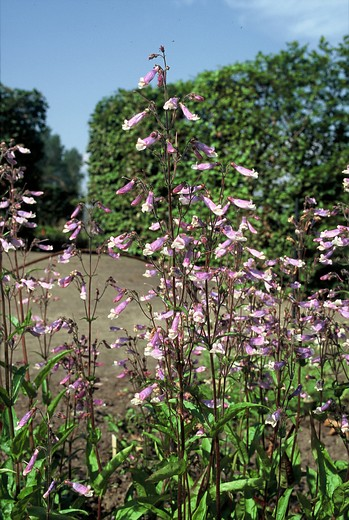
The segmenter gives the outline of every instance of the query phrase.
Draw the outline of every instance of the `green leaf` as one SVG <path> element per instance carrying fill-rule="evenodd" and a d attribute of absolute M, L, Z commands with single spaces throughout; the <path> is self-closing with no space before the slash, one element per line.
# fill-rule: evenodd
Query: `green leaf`
<path fill-rule="evenodd" d="M 0 397 L 1 401 L 6 405 L 4 406 L 8 407 L 8 408 L 12 406 L 12 402 L 10 397 L 8 393 L 5 388 L 1 387 L 0 388 Z"/>
<path fill-rule="evenodd" d="M 110 477 L 114 472 L 124 461 L 128 456 L 134 449 L 134 445 L 130 445 L 114 456 L 107 464 L 100 474 L 96 478 L 92 484 L 93 489 L 95 490 L 96 494 L 101 495 L 105 493 L 107 487 L 108 481 Z"/>
<path fill-rule="evenodd" d="M 263 488 L 265 482 L 263 478 L 248 478 L 246 479 L 239 479 L 229 482 L 221 483 L 220 487 L 221 493 L 229 492 L 248 491 L 252 491 L 256 492 Z M 216 490 L 216 486 L 212 486 L 210 489 L 210 494 L 213 499 L 215 496 Z"/>
<path fill-rule="evenodd" d="M 285 519 L 289 504 L 289 501 L 293 491 L 293 488 L 288 488 L 279 499 L 277 503 L 277 507 L 274 512 L 273 517 L 277 520 L 283 520 Z"/>
<path fill-rule="evenodd" d="M 88 469 L 90 481 L 94 481 L 96 479 L 97 475 L 99 472 L 98 462 L 96 454 L 95 445 L 90 442 L 86 442 L 86 464 Z"/>
<path fill-rule="evenodd" d="M 334 504 L 335 510 L 335 516 L 343 515 L 349 511 L 349 480 L 343 484 L 337 487 L 334 492 L 332 498 Z"/>
<path fill-rule="evenodd" d="M 35 506 L 31 506 L 29 507 L 28 508 L 28 513 L 30 517 L 36 520 L 47 520 L 47 509 L 43 507 Z M 50 520 L 77 520 L 78 518 L 77 516 L 70 514 L 58 512 L 53 512 L 51 511 L 49 515 Z"/>
<path fill-rule="evenodd" d="M 27 366 L 22 366 L 15 370 L 13 377 L 12 392 L 12 405 L 15 404 L 18 394 L 22 386 L 29 365 L 25 365 Z"/>
<path fill-rule="evenodd" d="M 211 430 L 211 435 L 214 436 L 216 435 L 223 429 L 224 425 L 235 417 L 240 413 L 247 410 L 254 409 L 259 409 L 270 410 L 266 407 L 255 403 L 246 402 L 242 402 L 244 403 L 239 403 L 231 405 L 224 412 L 223 417 L 216 422 L 213 426 Z"/>
<path fill-rule="evenodd" d="M 206 491 L 201 498 L 199 503 L 197 507 L 194 511 L 192 518 L 192 520 L 203 520 L 206 518 L 207 514 L 207 498 L 208 494 L 207 491 Z"/>
<path fill-rule="evenodd" d="M 158 470 L 153 473 L 150 477 L 146 480 L 153 483 L 156 483 L 172 477 L 178 475 L 183 475 L 187 468 L 187 463 L 185 459 L 179 459 L 181 460 L 176 460 L 172 462 L 167 463 L 162 467 Z"/>
<path fill-rule="evenodd" d="M 73 350 L 66 350 L 59 353 L 48 361 L 47 363 L 41 370 L 35 378 L 34 381 L 36 388 L 40 388 L 41 385 L 43 381 L 50 372 L 55 364 L 61 359 L 69 354 Z"/>

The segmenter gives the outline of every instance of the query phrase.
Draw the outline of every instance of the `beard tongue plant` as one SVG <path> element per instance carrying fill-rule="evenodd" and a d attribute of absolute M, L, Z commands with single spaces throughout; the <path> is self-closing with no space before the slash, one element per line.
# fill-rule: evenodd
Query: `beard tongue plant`
<path fill-rule="evenodd" d="M 161 193 L 156 193 L 149 179 L 140 174 L 127 179 L 115 194 L 129 197 L 132 208 L 153 217 L 154 239 L 145 243 L 132 229 L 104 241 L 93 256 L 95 242 L 101 233 L 96 213 L 110 211 L 100 202 L 79 204 L 64 227 L 69 244 L 57 259 L 62 264 L 78 257 L 81 267 L 61 277 L 52 263 L 41 278 L 25 272 L 27 244 L 17 235 L 21 226 L 30 226 L 35 213 L 20 206 L 33 204 L 41 192 L 31 193 L 14 187 L 24 174 L 16 165 L 16 154 L 29 152 L 24 147 L 2 145 L 1 186 L 7 186 L 0 202 L 1 348 L 0 392 L 2 425 L 1 506 L 8 518 L 80 517 L 86 513 L 85 497 L 97 496 L 96 518 L 102 518 L 102 500 L 112 474 L 126 460 L 133 480 L 124 504 L 114 512 L 114 519 L 150 517 L 185 520 L 233 518 L 240 519 L 344 519 L 348 512 L 348 343 L 348 271 L 331 272 L 331 265 L 346 258 L 349 243 L 348 206 L 322 209 L 308 196 L 301 216 L 294 218 L 293 255 L 270 259 L 254 247 L 254 237 L 260 229 L 260 210 L 231 183 L 231 171 L 237 172 L 252 191 L 258 188 L 258 172 L 236 163 L 233 156 L 225 167 L 213 145 L 201 142 L 194 136 L 204 98 L 193 91 L 180 100 L 167 83 L 168 69 L 164 47 L 148 57 L 159 62 L 138 82 L 145 109 L 123 122 L 122 129 L 131 133 L 146 118 L 154 118 L 153 132 L 135 138 L 135 153 L 154 153 L 164 180 Z M 95 417 L 97 354 L 102 347 L 126 348 L 126 358 L 116 363 L 136 388 L 131 404 L 140 413 L 143 434 L 139 450 L 131 443 L 105 463 L 100 452 L 101 433 Z M 93 285 L 102 252 L 116 259 L 136 243 L 147 262 L 145 274 L 148 291 L 129 291 L 110 276 L 101 291 Z M 84 329 L 67 316 L 49 320 L 50 291 L 55 283 L 63 289 L 75 284 L 84 310 Z M 108 286 L 116 292 L 109 319 L 121 321 L 120 326 L 109 327 L 117 334 L 112 344 L 94 336 L 97 307 Z M 42 361 L 38 375 L 31 381 L 29 370 L 31 362 L 26 343 L 28 333 L 39 339 Z M 331 426 L 343 442 L 343 460 L 333 460 L 326 448 L 325 424 Z M 122 328 L 122 314 L 130 304 L 137 304 L 144 322 L 135 324 L 134 335 Z M 306 283 L 310 273 L 320 263 L 329 270 L 320 278 L 328 287 L 310 292 Z M 146 89 L 156 77 L 163 100 L 163 113 L 147 100 Z M 78 468 L 73 463 L 77 439 L 83 428 L 86 467 Z M 313 460 L 304 464 L 299 440 L 308 430 Z M 192 132 L 185 141 L 176 134 L 176 119 L 185 117 Z M 197 182 L 187 184 L 182 161 L 192 157 Z M 27 401 L 27 413 L 18 421 L 14 408 L 21 394 Z M 82 255 L 75 242 L 81 232 L 88 236 L 88 256 Z M 317 259 L 307 259 L 307 241 L 315 239 L 319 252 Z M 52 372 L 64 371 L 57 395 L 51 382 Z M 17 368 L 12 354 L 21 344 L 23 365 Z M 48 250 L 46 243 L 35 242 L 30 246 Z M 34 302 L 41 312 L 32 314 Z M 18 259 L 19 251 L 25 255 L 21 263 Z M 337 224 L 341 214 L 345 225 Z M 231 196 L 223 195 L 231 187 Z M 63 340 L 58 334 L 69 333 Z M 343 188 L 348 191 L 347 177 Z"/>
<path fill-rule="evenodd" d="M 253 201 L 239 198 L 230 182 L 229 173 L 234 169 L 251 185 L 259 176 L 254 170 L 232 162 L 225 168 L 213 146 L 198 141 L 195 137 L 195 125 L 200 124 L 200 106 L 205 100 L 199 93 L 190 93 L 181 101 L 167 83 L 168 68 L 164 47 L 148 59 L 161 61 L 138 84 L 142 90 L 157 76 L 159 89 L 163 96 L 163 114 L 159 113 L 143 92 L 144 110 L 124 122 L 122 129 L 132 131 L 146 117 L 154 117 L 154 128 L 150 135 L 136 138 L 136 153 L 151 153 L 156 156 L 163 179 L 164 192 L 156 194 L 149 180 L 141 176 L 126 179 L 115 194 L 124 196 L 130 193 L 130 203 L 154 217 L 149 229 L 155 232 L 154 240 L 146 243 L 130 229 L 108 241 L 109 255 L 126 250 L 137 241 L 148 263 L 144 276 L 155 280 L 147 294 L 123 292 L 124 299 L 110 311 L 109 318 L 116 319 L 133 299 L 147 321 L 136 326 L 137 340 L 145 340 L 144 355 L 156 364 L 152 377 L 147 377 L 144 369 L 137 371 L 139 352 L 128 349 L 129 360 L 121 363 L 124 375 L 129 374 L 132 381 L 143 381 L 131 403 L 141 407 L 144 420 L 144 449 L 131 470 L 135 482 L 123 506 L 116 511 L 115 519 L 136 518 L 140 512 L 162 518 L 194 519 L 209 518 L 343 518 L 349 508 L 341 498 L 348 493 L 348 405 L 343 396 L 348 394 L 348 327 L 347 272 L 342 273 L 335 288 L 307 294 L 306 244 L 312 232 L 316 233 L 321 255 L 316 261 L 326 265 L 336 250 L 346 251 L 349 243 L 348 225 L 317 233 L 316 228 L 323 220 L 338 216 L 339 208 L 329 211 L 316 208 L 316 200 L 308 198 L 299 220 L 293 219 L 295 256 L 267 259 L 263 252 L 253 248 L 253 237 L 257 232 L 259 217 Z M 345 461 L 332 461 L 322 442 L 324 419 L 331 416 L 345 447 Z M 303 466 L 298 441 L 301 430 L 309 421 L 312 450 L 317 469 Z M 194 135 L 179 150 L 176 119 L 186 117 Z M 196 183 L 188 185 L 180 161 L 192 156 L 192 169 L 197 171 Z M 224 199 L 223 192 L 230 185 L 233 193 Z M 220 172 L 220 184 L 216 182 L 212 172 Z M 342 213 L 347 222 L 349 209 L 342 207 Z M 309 402 L 315 409 L 309 413 Z"/>

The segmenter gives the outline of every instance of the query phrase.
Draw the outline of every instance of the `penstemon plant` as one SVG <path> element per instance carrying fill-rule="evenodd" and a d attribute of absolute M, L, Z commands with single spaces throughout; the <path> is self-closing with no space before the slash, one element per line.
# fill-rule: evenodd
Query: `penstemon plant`
<path fill-rule="evenodd" d="M 293 257 L 268 258 L 253 246 L 255 236 L 260 230 L 260 210 L 238 190 L 226 196 L 232 171 L 258 190 L 258 172 L 235 162 L 233 156 L 225 166 L 214 147 L 195 138 L 195 126 L 200 124 L 200 111 L 205 99 L 193 91 L 180 100 L 166 80 L 169 70 L 163 46 L 148 58 L 157 62 L 138 84 L 145 109 L 123 122 L 122 129 L 132 135 L 146 117 L 155 121 L 152 133 L 135 137 L 135 153 L 155 154 L 164 181 L 159 194 L 142 172 L 125 179 L 115 195 L 129 198 L 131 206 L 153 220 L 149 229 L 154 238 L 146 242 L 132 229 L 106 239 L 98 223 L 98 213 L 111 211 L 99 201 L 78 204 L 64 228 L 68 244 L 57 254 L 44 240 L 27 243 L 22 234 L 24 227 L 34 227 L 36 193 L 20 188 L 24 172 L 16 163 L 17 155 L 30 151 L 19 145 L 1 145 L 0 256 L 1 323 L 0 334 L 0 519 L 106 517 L 102 498 L 111 487 L 110 478 L 124 463 L 132 481 L 121 506 L 112 513 L 113 520 L 149 518 L 190 520 L 213 519 L 345 519 L 348 513 L 349 473 L 349 326 L 348 271 L 330 267 L 348 264 L 349 208 L 343 205 L 330 209 L 318 208 L 315 199 L 306 197 L 303 212 L 289 220 L 294 224 Z M 120 438 L 121 449 L 106 460 L 102 453 L 102 433 L 95 409 L 103 403 L 95 397 L 101 348 L 125 349 L 125 357 L 114 362 L 120 369 L 119 377 L 128 377 L 135 391 L 123 425 L 133 440 L 121 436 L 117 420 L 109 416 L 109 426 Z M 145 260 L 146 292 L 129 290 L 109 275 L 101 287 L 100 261 L 103 253 L 117 260 L 135 245 Z M 52 315 L 54 287 L 64 299 L 72 286 L 79 293 L 83 320 Z M 97 336 L 98 307 L 110 288 L 115 296 L 109 314 L 113 341 Z M 130 306 L 137 307 L 139 319 L 131 334 L 123 324 L 123 312 Z M 327 431 L 335 434 L 344 447 L 341 461 L 331 457 Z M 147 97 L 147 88 L 156 77 L 162 102 L 162 112 Z M 47 251 L 48 266 L 43 271 L 29 255 L 34 247 Z M 308 282 L 322 265 L 321 289 L 310 290 Z M 182 117 L 188 122 L 188 136 L 178 135 L 175 124 Z M 31 342 L 36 340 L 41 358 L 34 371 Z M 196 181 L 188 184 L 184 169 L 191 159 Z M 307 258 L 308 242 L 315 241 L 319 253 L 316 258 Z M 84 233 L 88 251 L 81 251 L 76 241 Z M 61 275 L 56 268 L 71 263 L 70 274 Z M 348 177 L 343 178 L 344 191 L 349 191 Z"/>
<path fill-rule="evenodd" d="M 319 220 L 337 215 L 339 210 L 316 209 L 316 200 L 308 198 L 299 220 L 295 220 L 294 257 L 266 259 L 264 253 L 249 246 L 258 218 L 253 201 L 239 198 L 239 192 L 224 198 L 224 186 L 232 168 L 251 182 L 257 182 L 258 172 L 232 162 L 226 167 L 220 162 L 215 148 L 194 138 L 203 96 L 191 92 L 182 100 L 172 94 L 167 83 L 168 68 L 164 47 L 148 58 L 160 61 L 138 83 L 142 90 L 156 77 L 163 97 L 163 113 L 158 113 L 153 103 L 142 93 L 146 106 L 143 111 L 124 121 L 122 128 L 129 132 L 146 117 L 154 117 L 154 130 L 147 137 L 138 137 L 135 147 L 139 153 L 152 153 L 158 158 L 164 190 L 158 195 L 144 177 L 129 178 L 115 193 L 124 196 L 130 193 L 130 204 L 153 216 L 154 240 L 146 244 L 131 230 L 109 240 L 109 252 L 126 251 L 133 242 L 138 242 L 148 263 L 144 276 L 154 279 L 153 287 L 145 294 L 123 292 L 124 298 L 110 313 L 110 319 L 117 319 L 131 301 L 136 301 L 146 321 L 136 325 L 137 341 L 145 340 L 144 355 L 156 364 L 150 378 L 139 367 L 139 350 L 128 349 L 129 361 L 122 363 L 124 374 L 128 373 L 133 381 L 142 382 L 131 403 L 141 408 L 144 419 L 144 448 L 132 470 L 134 482 L 124 506 L 116 511 L 115 519 L 134 518 L 147 514 L 160 518 L 196 519 L 207 518 L 343 518 L 348 509 L 341 499 L 348 491 L 348 460 L 336 462 L 331 460 L 321 441 L 324 420 L 329 412 L 343 441 L 347 460 L 348 450 L 347 390 L 348 386 L 348 304 L 343 291 L 349 275 L 344 272 L 336 289 L 307 294 L 306 243 Z M 349 227 L 345 225 L 319 234 L 320 263 L 327 264 L 336 249 L 345 250 L 349 242 Z M 298 439 L 302 426 L 310 420 L 312 448 L 317 470 L 302 467 Z M 195 129 L 181 150 L 176 130 L 176 119 L 184 116 Z M 198 175 L 196 183 L 188 185 L 180 163 L 191 156 Z M 221 185 L 216 187 L 210 181 L 210 170 L 220 171 Z M 347 221 L 348 208 L 341 208 Z"/>

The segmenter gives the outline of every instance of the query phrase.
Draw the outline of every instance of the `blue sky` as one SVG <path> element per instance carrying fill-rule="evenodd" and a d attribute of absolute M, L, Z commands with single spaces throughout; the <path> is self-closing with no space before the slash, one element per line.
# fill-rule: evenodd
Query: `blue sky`
<path fill-rule="evenodd" d="M 342 40 L 343 35 L 349 33 L 349 0 L 1 0 L 1 80 L 6 86 L 30 90 L 36 88 L 44 95 L 49 105 L 47 122 L 54 132 L 59 134 L 66 149 L 76 147 L 84 155 L 88 141 L 88 121 L 98 101 L 121 88 L 136 88 L 138 81 L 154 64 L 146 59 L 150 53 L 157 52 L 161 44 L 165 46 L 170 70 L 169 80 L 190 79 L 203 70 L 213 70 L 221 66 L 253 58 L 258 52 L 275 53 L 286 47 L 286 43 L 295 40 L 314 48 L 323 34 L 333 45 Z"/>

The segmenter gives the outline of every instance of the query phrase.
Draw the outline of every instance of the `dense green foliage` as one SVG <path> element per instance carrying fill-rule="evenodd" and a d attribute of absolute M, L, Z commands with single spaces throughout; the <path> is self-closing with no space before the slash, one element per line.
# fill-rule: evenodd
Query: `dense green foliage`
<path fill-rule="evenodd" d="M 26 147 L 30 149 L 31 153 L 27 154 L 20 158 L 21 162 L 31 173 L 25 181 L 29 189 L 39 189 L 41 185 L 41 171 L 39 165 L 44 156 L 44 143 L 43 136 L 46 129 L 46 113 L 48 106 L 46 101 L 42 94 L 37 90 L 28 91 L 20 89 L 12 89 L 1 84 L 0 85 L 1 108 L 0 115 L 0 139 L 8 143 L 12 140 L 17 144 L 21 144 L 26 143 Z"/>
<path fill-rule="evenodd" d="M 80 193 L 80 184 L 83 177 L 81 173 L 82 161 L 82 156 L 75 147 L 67 151 L 61 143 L 60 136 L 47 131 L 44 140 L 44 157 L 40 164 L 42 175 L 42 189 L 44 193 L 40 206 L 39 222 L 43 224 L 48 222 L 52 225 L 58 224 L 60 219 L 68 219 L 74 208 L 77 203 L 77 199 Z"/>
<path fill-rule="evenodd" d="M 347 161 L 346 151 L 348 147 L 348 113 L 346 108 L 348 104 L 348 40 L 344 39 L 338 47 L 332 47 L 322 40 L 316 50 L 310 50 L 295 43 L 289 44 L 286 50 L 274 55 L 258 54 L 255 60 L 224 67 L 216 71 L 207 71 L 200 74 L 191 82 L 179 82 L 169 86 L 169 95 L 183 98 L 188 93 L 195 92 L 205 97 L 205 106 L 188 100 L 188 107 L 202 118 L 194 124 L 195 137 L 220 151 L 219 160 L 226 165 L 232 161 L 257 170 L 260 174 L 258 181 L 246 188 L 231 169 L 226 172 L 224 189 L 231 196 L 252 196 L 261 214 L 259 246 L 280 253 L 288 249 L 286 238 L 290 231 L 288 218 L 297 211 L 306 196 L 315 196 L 320 206 L 342 200 L 339 176 Z M 121 202 L 113 197 L 113 192 L 127 182 L 122 177 L 146 176 L 147 181 L 158 187 L 162 174 L 159 170 L 156 154 L 152 158 L 136 151 L 135 146 L 138 137 L 144 138 L 153 130 L 162 130 L 150 113 L 138 126 L 127 133 L 121 128 L 122 122 L 149 106 L 155 98 L 156 89 L 148 88 L 140 92 L 122 90 L 98 103 L 90 123 L 90 173 L 89 194 L 91 200 L 100 199 L 115 211 L 102 217 L 105 231 L 117 234 L 127 230 L 139 230 L 145 216 L 129 207 L 129 198 Z M 206 184 L 216 198 L 221 185 L 218 181 L 221 174 L 212 170 L 200 174 L 199 179 Z M 195 156 L 190 153 L 179 164 L 183 180 L 194 183 L 197 173 L 189 166 L 195 162 Z M 189 123 L 183 119 L 176 122 L 179 142 Z"/>
<path fill-rule="evenodd" d="M 46 113 L 48 106 L 44 96 L 37 90 L 28 91 L 19 89 L 12 89 L 0 84 L 1 102 L 0 125 L 0 138 L 7 143 L 13 142 L 17 144 L 25 143 L 32 153 L 23 155 L 18 158 L 19 162 L 30 171 L 30 175 L 26 177 L 26 188 L 34 190 L 44 191 L 44 195 L 38 202 L 36 210 L 39 225 L 52 226 L 57 226 L 60 220 L 69 218 L 80 193 L 82 158 L 80 153 L 75 148 L 65 150 L 58 135 L 52 135 L 46 124 Z M 39 234 L 43 231 L 39 228 Z"/>

